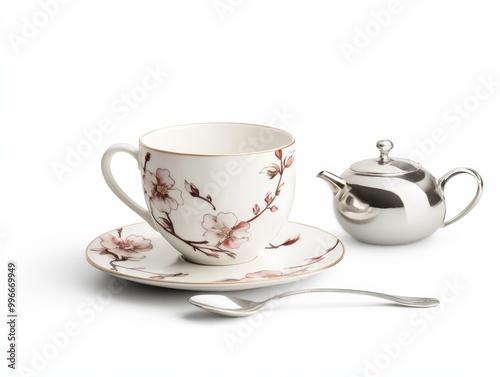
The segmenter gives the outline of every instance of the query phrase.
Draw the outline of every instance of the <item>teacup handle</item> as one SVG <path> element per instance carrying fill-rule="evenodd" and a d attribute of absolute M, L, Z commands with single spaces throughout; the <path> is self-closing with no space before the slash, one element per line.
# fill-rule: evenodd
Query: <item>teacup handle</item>
<path fill-rule="evenodd" d="M 120 152 L 124 152 L 129 154 L 137 160 L 139 170 L 141 169 L 139 151 L 140 150 L 128 144 L 120 143 L 109 147 L 104 154 L 101 161 L 101 167 L 102 173 L 107 184 L 115 195 L 125 204 L 142 218 L 154 229 L 156 229 L 155 224 L 149 212 L 129 197 L 120 187 L 117 183 L 112 173 L 110 164 L 115 154 Z"/>
<path fill-rule="evenodd" d="M 479 173 L 472 169 L 468 168 L 461 167 L 452 170 L 445 174 L 439 179 L 438 183 L 444 191 L 444 188 L 449 179 L 459 174 L 468 174 L 472 176 L 476 179 L 477 183 L 477 189 L 476 193 L 474 197 L 464 210 L 463 210 L 457 215 L 448 221 L 444 221 L 441 227 L 445 227 L 455 222 L 463 217 L 473 209 L 476 205 L 481 197 L 483 188 L 483 181 Z"/>

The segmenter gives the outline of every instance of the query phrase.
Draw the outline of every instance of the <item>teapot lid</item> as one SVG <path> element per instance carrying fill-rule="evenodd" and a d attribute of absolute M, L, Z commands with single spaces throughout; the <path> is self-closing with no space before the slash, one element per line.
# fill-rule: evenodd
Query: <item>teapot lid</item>
<path fill-rule="evenodd" d="M 389 151 L 393 148 L 393 143 L 389 140 L 379 140 L 376 145 L 380 152 L 380 156 L 375 159 L 369 159 L 356 162 L 350 166 L 351 170 L 357 173 L 367 175 L 376 175 L 395 176 L 416 171 L 421 169 L 420 164 L 411 160 L 399 158 L 390 158 L 388 155 Z"/>

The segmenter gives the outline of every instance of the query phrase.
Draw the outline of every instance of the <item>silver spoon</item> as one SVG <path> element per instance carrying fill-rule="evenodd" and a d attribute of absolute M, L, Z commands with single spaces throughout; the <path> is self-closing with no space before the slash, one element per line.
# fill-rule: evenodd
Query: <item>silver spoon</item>
<path fill-rule="evenodd" d="M 424 298 L 401 296 L 392 295 L 368 291 L 348 289 L 322 288 L 306 289 L 286 292 L 272 297 L 260 302 L 253 301 L 220 294 L 205 294 L 192 296 L 189 300 L 190 303 L 207 311 L 229 317 L 239 317 L 248 316 L 256 313 L 263 309 L 266 304 L 274 300 L 280 299 L 288 296 L 308 293 L 319 292 L 350 293 L 372 296 L 391 301 L 403 306 L 426 308 L 439 305 L 439 300 L 434 298 Z"/>

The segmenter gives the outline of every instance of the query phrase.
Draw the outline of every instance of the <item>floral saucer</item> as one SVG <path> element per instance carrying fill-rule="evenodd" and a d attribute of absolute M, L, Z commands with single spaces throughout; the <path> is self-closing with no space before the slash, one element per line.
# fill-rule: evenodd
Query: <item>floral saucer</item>
<path fill-rule="evenodd" d="M 341 241 L 333 235 L 320 229 L 294 222 L 287 222 L 278 235 L 254 260 L 241 264 L 226 266 L 209 266 L 196 264 L 185 261 L 175 249 L 159 234 L 146 223 L 128 225 L 108 232 L 94 239 L 86 248 L 86 257 L 91 266 L 118 277 L 140 283 L 176 289 L 208 291 L 227 291 L 249 289 L 291 282 L 323 271 L 338 263 L 344 256 L 345 249 Z"/>

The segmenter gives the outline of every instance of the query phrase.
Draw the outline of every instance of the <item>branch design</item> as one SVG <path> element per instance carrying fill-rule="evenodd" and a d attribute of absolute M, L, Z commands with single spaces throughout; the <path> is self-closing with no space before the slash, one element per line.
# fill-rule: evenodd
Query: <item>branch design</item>
<path fill-rule="evenodd" d="M 266 211 L 274 212 L 278 211 L 278 207 L 273 204 L 275 200 L 280 194 L 284 186 L 283 177 L 285 170 L 291 166 L 294 160 L 294 151 L 290 151 L 284 158 L 281 149 L 275 151 L 275 155 L 280 164 L 272 163 L 261 170 L 260 174 L 264 173 L 271 179 L 278 177 L 275 189 L 266 193 L 261 207 L 257 202 L 252 209 L 253 216 L 245 221 L 240 221 L 233 212 L 206 213 L 201 224 L 204 230 L 203 240 L 188 240 L 178 233 L 170 216 L 171 212 L 176 210 L 184 204 L 183 192 L 176 187 L 176 183 L 169 170 L 164 168 L 157 168 L 155 172 L 148 170 L 147 166 L 152 157 L 149 152 L 145 155 L 143 167 L 143 182 L 144 192 L 148 199 L 153 219 L 159 227 L 169 234 L 188 245 L 195 251 L 200 252 L 209 257 L 219 258 L 221 254 L 234 259 L 237 255 L 236 251 L 241 245 L 249 240 L 252 235 L 249 231 L 252 222 L 256 220 Z M 184 184 L 184 193 L 204 201 L 211 205 L 213 212 L 218 211 L 210 195 L 202 196 L 197 186 L 185 179 Z"/>
<path fill-rule="evenodd" d="M 194 184 L 189 182 L 186 179 L 184 184 L 186 191 L 188 191 L 191 196 L 194 197 L 198 198 L 205 201 L 206 202 L 211 205 L 214 211 L 216 210 L 216 207 L 213 205 L 211 196 L 208 194 L 204 197 L 200 195 L 200 191 L 199 190 Z"/>

